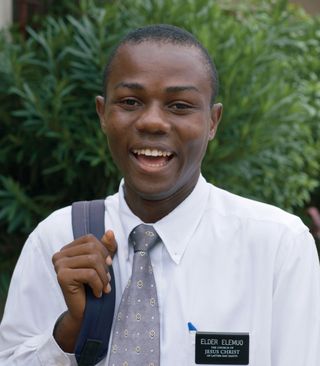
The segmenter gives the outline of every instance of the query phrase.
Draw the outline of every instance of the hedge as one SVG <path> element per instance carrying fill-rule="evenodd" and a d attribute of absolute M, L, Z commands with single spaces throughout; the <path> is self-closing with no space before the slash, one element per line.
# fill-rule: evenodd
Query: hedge
<path fill-rule="evenodd" d="M 25 42 L 14 32 L 1 35 L 0 44 L 0 225 L 1 235 L 0 250 L 4 251 L 12 236 L 23 237 L 48 213 L 75 200 L 102 197 L 116 190 L 120 177 L 110 155 L 95 112 L 94 97 L 102 92 L 102 71 L 112 47 L 129 30 L 145 24 L 170 23 L 183 27 L 192 32 L 203 42 L 215 60 L 220 76 L 221 89 L 218 100 L 224 104 L 224 115 L 216 139 L 210 144 L 203 168 L 204 175 L 213 183 L 238 194 L 274 204 L 290 211 L 298 212 L 310 199 L 310 195 L 319 184 L 320 88 L 319 78 L 320 30 L 320 17 L 312 17 L 285 1 L 248 1 L 237 4 L 226 1 L 186 0 L 125 0 L 108 2 L 94 1 L 82 1 L 78 13 L 61 17 L 49 17 L 43 20 L 41 30 L 28 29 L 28 37 Z"/>

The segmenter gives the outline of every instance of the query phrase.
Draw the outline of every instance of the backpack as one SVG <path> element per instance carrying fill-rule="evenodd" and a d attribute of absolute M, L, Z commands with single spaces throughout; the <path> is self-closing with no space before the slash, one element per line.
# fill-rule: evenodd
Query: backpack
<path fill-rule="evenodd" d="M 74 352 L 77 360 L 78 366 L 93 366 L 104 358 L 108 351 L 108 347 L 112 325 L 114 315 L 115 301 L 115 283 L 113 269 L 109 266 L 109 270 L 111 277 L 111 285 L 112 291 L 108 294 L 102 294 L 101 298 L 96 298 L 93 294 L 91 288 L 85 284 L 86 294 L 86 303 L 83 322 L 76 344 Z M 100 200 L 76 202 L 72 204 L 72 224 L 74 239 L 90 233 L 100 239 L 103 235 L 105 231 L 104 224 L 104 210 L 105 212 L 104 200 Z"/>

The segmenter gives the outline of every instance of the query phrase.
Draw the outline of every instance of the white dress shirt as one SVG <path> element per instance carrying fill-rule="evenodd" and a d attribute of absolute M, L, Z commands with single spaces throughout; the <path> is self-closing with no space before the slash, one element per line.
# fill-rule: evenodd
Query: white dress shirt
<path fill-rule="evenodd" d="M 174 211 L 153 225 L 164 243 L 152 249 L 150 254 L 156 281 L 160 311 L 161 331 L 161 366 L 182 366 L 195 365 L 195 334 L 188 331 L 187 323 L 191 322 L 199 331 L 218 332 L 249 332 L 250 340 L 249 366 L 320 366 L 320 272 L 318 258 L 314 242 L 307 228 L 300 219 L 275 207 L 239 197 L 213 186 L 201 176 L 193 192 Z M 61 365 L 76 365 L 74 355 L 64 353 L 56 343 L 52 335 L 54 325 L 58 317 L 66 308 L 51 260 L 53 254 L 73 239 L 71 223 L 71 208 L 67 207 L 53 213 L 38 226 L 29 237 L 23 249 L 12 278 L 6 307 L 0 330 L 0 365 L 56 366 Z M 131 274 L 133 251 L 127 244 L 130 231 L 142 221 L 130 211 L 125 201 L 122 190 L 122 182 L 118 193 L 105 199 L 105 227 L 114 231 L 119 248 L 113 261 L 117 292 L 116 312 L 120 301 L 121 294 Z M 99 366 L 107 365 L 108 359 L 100 361 Z"/>

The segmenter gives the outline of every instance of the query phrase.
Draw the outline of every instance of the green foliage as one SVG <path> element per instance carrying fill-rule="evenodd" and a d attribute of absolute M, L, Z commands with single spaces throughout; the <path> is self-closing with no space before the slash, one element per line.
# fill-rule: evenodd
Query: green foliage
<path fill-rule="evenodd" d="M 0 276 L 0 321 L 4 310 L 4 307 L 10 282 L 10 273 L 6 272 L 2 272 Z"/>
<path fill-rule="evenodd" d="M 0 235 L 0 289 L 0 322 L 2 316 L 9 286 L 11 275 L 18 255 L 23 242 L 23 238 L 16 234 L 12 234 L 4 233 Z"/>
<path fill-rule="evenodd" d="M 308 18 L 305 14 L 291 11 L 283 0 L 275 5 L 265 2 L 251 14 L 248 8 L 240 9 L 236 12 L 238 22 L 229 19 L 218 25 L 211 35 L 220 31 L 224 38 L 220 37 L 212 51 L 216 50 L 216 62 L 220 67 L 222 91 L 221 98 L 225 108 L 224 118 L 217 138 L 214 144 L 210 146 L 206 162 L 205 171 L 217 184 L 242 195 L 273 203 L 288 210 L 292 210 L 308 201 L 310 193 L 317 185 L 319 154 L 319 128 L 315 123 L 320 119 L 315 117 L 315 99 L 306 93 L 306 87 L 311 88 L 308 72 L 319 72 L 316 54 L 313 49 L 316 44 L 319 50 L 320 42 L 319 34 L 310 42 L 310 33 L 315 33 L 320 20 Z M 309 55 L 309 63 L 314 62 L 313 68 L 306 67 L 303 53 Z"/>
<path fill-rule="evenodd" d="M 77 200 L 104 196 L 116 190 L 120 177 L 112 161 L 95 112 L 94 96 L 101 93 L 103 68 L 113 46 L 129 30 L 145 24 L 158 23 L 169 23 L 184 27 L 198 36 L 213 56 L 220 74 L 221 90 L 218 98 L 225 106 L 223 119 L 216 138 L 210 145 L 203 169 L 207 178 L 219 186 L 239 194 L 275 204 L 289 210 L 294 210 L 304 205 L 309 199 L 310 192 L 316 187 L 319 175 L 319 127 L 320 95 L 319 72 L 320 35 L 319 18 L 312 18 L 297 8 L 288 5 L 286 1 L 247 1 L 237 5 L 224 1 L 190 0 L 128 0 L 108 2 L 80 1 L 81 7 L 76 16 L 44 19 L 42 31 L 37 32 L 28 28 L 29 39 L 23 43 L 13 34 L 11 43 L 3 36 L 0 42 L 0 165 L 0 227 L 7 232 L 27 233 L 37 222 L 52 210 Z"/>

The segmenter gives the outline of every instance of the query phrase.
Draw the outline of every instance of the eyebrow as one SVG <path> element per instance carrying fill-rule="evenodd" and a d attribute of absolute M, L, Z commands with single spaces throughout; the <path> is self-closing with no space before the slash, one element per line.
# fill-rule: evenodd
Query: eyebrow
<path fill-rule="evenodd" d="M 134 83 L 123 82 L 119 82 L 115 87 L 115 89 L 121 88 L 125 88 L 135 90 L 143 90 L 145 89 L 143 85 L 138 83 L 132 82 Z"/>
<path fill-rule="evenodd" d="M 165 89 L 165 91 L 169 93 L 173 93 L 187 91 L 195 91 L 199 93 L 200 93 L 199 89 L 192 85 L 184 85 L 180 86 L 170 86 Z M 115 89 L 121 88 L 125 88 L 133 90 L 144 90 L 145 88 L 143 85 L 135 82 L 119 82 L 115 87 Z"/>
<path fill-rule="evenodd" d="M 183 86 L 174 86 L 168 87 L 167 86 L 166 91 L 172 93 L 186 91 L 195 91 L 199 93 L 200 93 L 199 89 L 198 89 L 194 86 L 190 85 L 187 85 Z"/>

